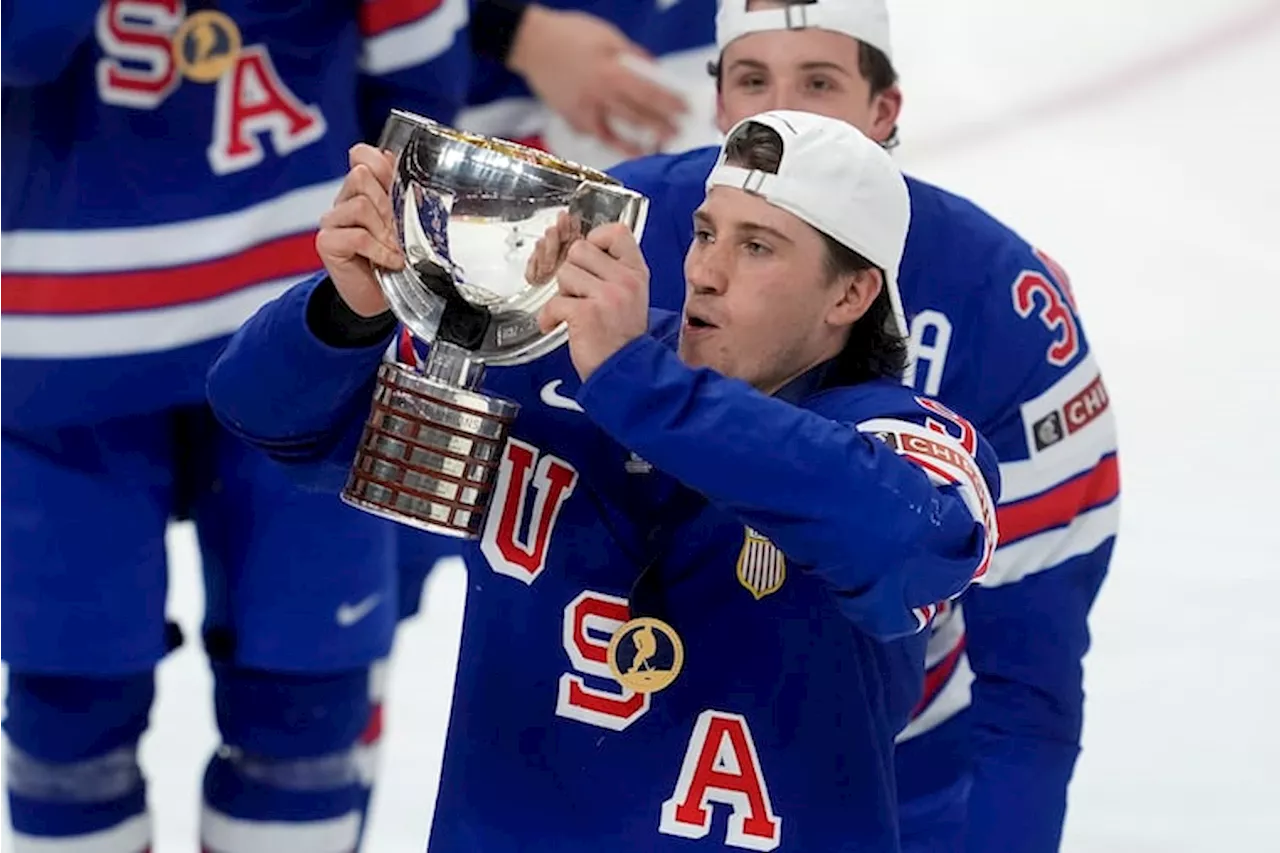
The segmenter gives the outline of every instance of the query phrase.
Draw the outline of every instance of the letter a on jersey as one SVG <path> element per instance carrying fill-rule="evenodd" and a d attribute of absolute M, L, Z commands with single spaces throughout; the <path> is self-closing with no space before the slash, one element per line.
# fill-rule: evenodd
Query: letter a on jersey
<path fill-rule="evenodd" d="M 531 445 L 510 437 L 500 465 L 493 502 L 488 511 L 480 548 L 494 571 L 531 584 L 545 569 L 550 541 L 559 512 L 576 485 L 579 473 L 569 463 L 549 454 L 542 454 Z M 534 493 L 532 512 L 528 518 L 525 512 L 531 481 Z"/>
<path fill-rule="evenodd" d="M 242 51 L 229 71 L 218 78 L 214 122 L 214 138 L 208 150 L 208 158 L 212 171 L 217 174 L 227 174 L 254 166 L 263 161 L 264 150 L 258 134 L 267 134 L 277 155 L 286 155 L 321 138 L 327 130 L 325 118 L 317 107 L 302 103 L 281 79 L 265 47 L 253 44 Z"/>
<path fill-rule="evenodd" d="M 725 842 L 728 846 L 768 852 L 781 844 L 781 819 L 774 814 L 758 756 L 745 718 L 738 714 L 707 710 L 698 715 L 673 796 L 662 804 L 660 833 L 695 839 L 707 836 L 711 828 L 710 802 L 727 804 L 733 809 L 728 821 Z"/>

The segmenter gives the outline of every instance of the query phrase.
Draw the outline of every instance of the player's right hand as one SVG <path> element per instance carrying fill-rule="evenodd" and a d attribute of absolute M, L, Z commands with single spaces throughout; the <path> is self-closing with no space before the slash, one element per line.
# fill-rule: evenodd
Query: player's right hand
<path fill-rule="evenodd" d="M 321 219 L 316 241 L 316 249 L 339 295 L 354 312 L 366 318 L 388 311 L 388 305 L 373 272 L 373 264 L 394 270 L 402 269 L 405 262 L 397 241 L 390 197 L 394 163 L 393 155 L 361 142 L 349 150 L 350 169 L 331 208 Z"/>

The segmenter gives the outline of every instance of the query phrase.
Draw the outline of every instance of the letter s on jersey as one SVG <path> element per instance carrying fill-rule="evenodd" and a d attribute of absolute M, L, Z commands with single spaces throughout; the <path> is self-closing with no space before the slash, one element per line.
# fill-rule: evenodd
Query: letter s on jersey
<path fill-rule="evenodd" d="M 1038 317 L 1045 327 L 1057 334 L 1046 352 L 1047 362 L 1056 367 L 1063 367 L 1070 363 L 1080 352 L 1079 332 L 1073 312 L 1073 299 L 1063 268 L 1037 250 L 1037 255 L 1050 271 L 1052 278 L 1036 270 L 1023 270 L 1012 283 L 1012 294 L 1015 310 L 1022 319 L 1028 319 L 1039 305 Z"/>
<path fill-rule="evenodd" d="M 611 673 L 607 663 L 607 651 L 611 636 L 630 618 L 627 599 L 588 590 L 579 594 L 565 607 L 562 637 L 563 647 L 575 670 L 561 675 L 556 708 L 556 715 L 615 731 L 623 731 L 650 709 L 650 694 L 641 694 L 620 685 Z M 612 689 L 589 686 L 584 676 L 594 677 L 601 685 L 608 684 Z"/>
<path fill-rule="evenodd" d="M 207 152 L 211 170 L 218 175 L 249 169 L 262 161 L 265 154 L 257 135 L 267 133 L 277 154 L 286 155 L 324 136 L 328 125 L 317 106 L 304 104 L 279 77 L 265 44 L 245 45 L 231 68 L 218 79 L 214 99 L 213 138 Z M 103 55 L 96 67 L 97 91 L 103 103 L 136 109 L 157 109 L 182 83 L 172 55 L 172 37 L 187 14 L 183 0 L 106 0 L 100 8 L 94 29 Z"/>
<path fill-rule="evenodd" d="M 744 716 L 712 710 L 705 710 L 697 718 L 673 796 L 662 804 L 659 830 L 665 834 L 696 839 L 708 836 L 711 826 L 710 802 L 728 804 L 732 810 L 728 820 L 725 842 L 729 846 L 758 851 L 772 851 L 780 845 L 782 819 L 774 813 L 754 743 Z"/>
<path fill-rule="evenodd" d="M 154 109 L 162 103 L 180 82 L 171 53 L 171 37 L 185 16 L 184 0 L 108 0 L 100 6 L 95 23 L 95 33 L 103 54 L 96 67 L 96 81 L 100 99 L 105 103 L 140 109 Z"/>

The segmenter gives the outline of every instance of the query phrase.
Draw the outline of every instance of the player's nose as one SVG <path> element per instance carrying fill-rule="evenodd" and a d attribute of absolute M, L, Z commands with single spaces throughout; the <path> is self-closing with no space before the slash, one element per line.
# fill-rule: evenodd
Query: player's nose
<path fill-rule="evenodd" d="M 685 271 L 687 287 L 693 293 L 708 295 L 722 295 L 727 288 L 729 276 L 716 246 L 703 246 L 691 251 L 686 260 Z"/>

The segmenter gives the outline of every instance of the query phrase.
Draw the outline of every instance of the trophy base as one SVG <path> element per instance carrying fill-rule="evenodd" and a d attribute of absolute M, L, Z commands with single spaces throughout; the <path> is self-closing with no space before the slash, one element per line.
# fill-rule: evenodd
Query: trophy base
<path fill-rule="evenodd" d="M 479 538 L 510 427 L 520 406 L 513 401 L 486 395 L 418 374 L 399 364 L 383 363 L 378 372 L 371 414 L 364 428 L 348 480 L 342 492 L 342 501 L 378 516 L 433 533 L 464 539 Z"/>

